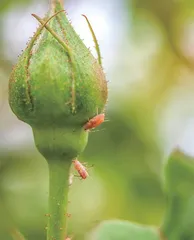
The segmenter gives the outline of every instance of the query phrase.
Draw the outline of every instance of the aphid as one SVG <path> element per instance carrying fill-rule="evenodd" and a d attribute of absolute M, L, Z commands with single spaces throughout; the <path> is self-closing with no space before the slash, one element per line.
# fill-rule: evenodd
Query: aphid
<path fill-rule="evenodd" d="M 74 165 L 74 167 L 77 171 L 79 174 L 79 175 L 82 179 L 86 179 L 89 175 L 86 169 L 83 165 L 84 164 L 81 164 L 77 159 L 72 161 Z"/>
<path fill-rule="evenodd" d="M 106 115 L 102 113 L 102 114 L 97 115 L 89 120 L 84 126 L 84 130 L 89 130 L 95 128 L 100 125 L 100 124 L 104 122 L 105 116 Z"/>

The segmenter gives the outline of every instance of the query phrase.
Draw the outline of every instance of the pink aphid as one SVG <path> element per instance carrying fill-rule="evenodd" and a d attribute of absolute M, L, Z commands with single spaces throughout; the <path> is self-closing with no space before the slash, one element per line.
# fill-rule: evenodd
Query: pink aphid
<path fill-rule="evenodd" d="M 74 165 L 74 167 L 79 174 L 79 175 L 82 179 L 86 179 L 89 175 L 86 169 L 83 165 L 84 164 L 81 164 L 77 159 L 72 161 Z"/>
<path fill-rule="evenodd" d="M 100 124 L 104 122 L 105 116 L 106 115 L 102 113 L 102 114 L 97 115 L 89 120 L 84 126 L 84 130 L 89 130 L 95 128 L 100 125 Z"/>

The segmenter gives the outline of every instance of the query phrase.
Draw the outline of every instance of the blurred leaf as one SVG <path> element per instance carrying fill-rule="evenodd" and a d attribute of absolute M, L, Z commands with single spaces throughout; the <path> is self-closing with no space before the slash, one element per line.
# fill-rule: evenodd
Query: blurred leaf
<path fill-rule="evenodd" d="M 133 15 L 133 19 L 135 28 L 137 27 L 137 21 L 140 16 L 145 15 L 149 18 L 146 18 L 150 25 L 155 26 L 155 32 L 157 26 L 163 34 L 167 37 L 168 43 L 172 51 L 179 60 L 187 66 L 193 70 L 193 62 L 188 59 L 185 55 L 180 46 L 181 39 L 183 35 L 183 30 L 182 25 L 183 19 L 180 18 L 181 14 L 184 12 L 186 7 L 190 6 L 192 1 L 188 1 L 183 8 L 182 1 L 164 0 L 165 1 L 155 0 L 132 0 Z M 131 1 L 128 0 L 128 5 L 129 3 L 131 8 Z M 146 35 L 145 31 L 141 32 Z"/>
<path fill-rule="evenodd" d="M 109 220 L 111 221 L 105 221 L 100 224 L 87 239 L 88 240 L 139 240 L 160 240 L 159 233 L 156 229 L 149 227 L 145 227 L 137 224 L 133 224 L 129 222 L 125 221 L 113 220 Z"/>
<path fill-rule="evenodd" d="M 162 1 L 158 0 L 133 0 L 133 5 L 135 8 L 136 9 L 144 9 L 150 12 L 154 15 L 161 20 L 168 30 L 169 26 L 170 28 L 170 23 L 172 16 L 173 10 L 174 12 L 175 2 L 172 0 L 166 0 Z"/>
<path fill-rule="evenodd" d="M 179 239 L 190 240 L 194 239 L 194 217 L 193 219 L 194 213 L 194 159 L 184 154 L 177 150 L 171 155 L 166 170 L 166 188 L 168 199 L 167 211 L 162 229 L 166 237 L 171 240 L 175 240 Z"/>
<path fill-rule="evenodd" d="M 10 7 L 17 4 L 17 5 L 22 4 L 27 4 L 32 0 L 16 0 L 18 1 L 12 0 L 1 0 L 0 3 L 0 13 L 5 11 Z"/>

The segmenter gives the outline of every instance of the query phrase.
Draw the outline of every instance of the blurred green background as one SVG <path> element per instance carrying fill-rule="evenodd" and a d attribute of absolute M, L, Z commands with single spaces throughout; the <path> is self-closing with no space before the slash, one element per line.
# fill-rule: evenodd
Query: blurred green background
<path fill-rule="evenodd" d="M 96 130 L 90 133 L 88 146 L 79 160 L 95 166 L 89 169 L 90 176 L 85 182 L 75 178 L 70 190 L 69 201 L 69 213 L 73 214 L 69 217 L 68 230 L 69 234 L 80 240 L 84 239 L 84 235 L 94 227 L 102 220 L 118 218 L 156 226 L 160 226 L 166 207 L 166 195 L 164 189 L 164 170 L 170 152 L 177 146 L 192 156 L 194 155 L 193 145 L 194 125 L 194 19 L 194 0 L 166 0 L 162 1 L 156 0 L 67 0 L 65 6 L 74 27 L 94 55 L 96 54 L 93 47 L 92 37 L 86 23 L 80 14 L 86 14 L 89 18 L 99 40 L 103 57 L 103 63 L 109 86 L 109 99 L 106 116 L 107 121 Z M 38 0 L 0 0 L 0 240 L 9 240 L 15 227 L 19 228 L 29 240 L 45 240 L 48 187 L 48 174 L 47 163 L 35 148 L 30 127 L 16 118 L 11 111 L 8 104 L 8 81 L 12 66 L 16 63 L 18 56 L 37 27 L 37 23 L 30 14 L 35 13 L 43 17 L 49 6 L 48 1 Z"/>

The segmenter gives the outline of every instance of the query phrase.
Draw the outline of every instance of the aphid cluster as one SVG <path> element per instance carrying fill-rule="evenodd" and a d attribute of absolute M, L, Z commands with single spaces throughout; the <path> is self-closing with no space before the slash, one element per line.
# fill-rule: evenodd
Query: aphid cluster
<path fill-rule="evenodd" d="M 87 131 L 97 127 L 98 126 L 102 123 L 104 122 L 105 114 L 103 113 L 98 115 L 97 115 L 89 120 L 83 127 L 85 131 Z M 82 179 L 86 179 L 89 175 L 87 171 L 87 170 L 86 166 L 76 159 L 72 161 L 73 164 L 75 169 L 78 173 L 80 178 Z M 73 185 L 72 184 L 74 175 L 72 174 L 70 174 L 69 181 L 69 186 Z"/>
<path fill-rule="evenodd" d="M 98 126 L 102 123 L 104 122 L 105 115 L 104 114 L 104 113 L 97 115 L 89 120 L 84 126 L 84 129 L 85 131 L 90 130 L 97 127 Z M 85 166 L 76 159 L 72 161 L 74 165 L 75 170 L 76 170 L 81 178 L 82 179 L 86 179 L 89 175 Z M 72 175 L 70 175 L 70 186 L 72 183 Z"/>

